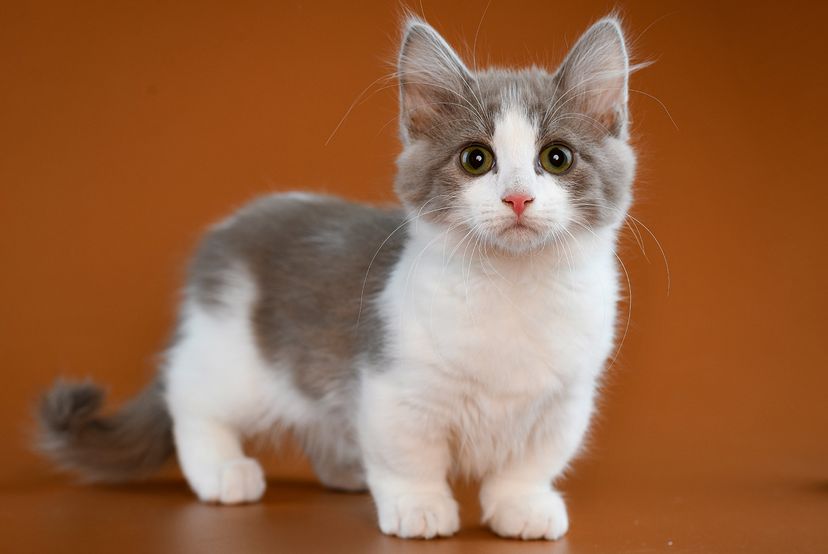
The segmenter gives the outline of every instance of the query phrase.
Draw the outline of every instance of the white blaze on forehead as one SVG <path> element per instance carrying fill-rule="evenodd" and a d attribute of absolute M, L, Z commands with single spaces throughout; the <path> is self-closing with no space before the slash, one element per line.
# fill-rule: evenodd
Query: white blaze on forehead
<path fill-rule="evenodd" d="M 528 175 L 534 172 L 535 159 L 537 155 L 536 149 L 537 131 L 535 126 L 521 107 L 511 106 L 503 111 L 496 121 L 493 139 L 493 145 L 499 169 L 503 176 L 508 179 L 512 177 L 519 178 L 523 175 Z"/>

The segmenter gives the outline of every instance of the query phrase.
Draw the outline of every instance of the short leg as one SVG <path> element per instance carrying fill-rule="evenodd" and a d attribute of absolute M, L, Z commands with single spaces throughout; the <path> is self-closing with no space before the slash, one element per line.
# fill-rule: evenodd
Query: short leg
<path fill-rule="evenodd" d="M 353 492 L 364 492 L 367 488 L 365 473 L 362 465 L 359 460 L 340 461 L 335 461 L 325 457 L 311 457 L 312 465 L 317 476 L 322 484 L 331 489 L 340 491 Z"/>
<path fill-rule="evenodd" d="M 323 485 L 334 490 L 350 492 L 364 492 L 367 488 L 361 452 L 352 420 L 353 413 L 332 410 L 322 415 L 316 424 L 304 428 L 298 436 L 303 441 L 303 447 L 312 464 L 315 474 Z"/>
<path fill-rule="evenodd" d="M 377 508 L 380 529 L 384 533 L 405 538 L 428 538 L 453 535 L 459 528 L 458 506 L 446 481 L 450 458 L 446 433 L 423 413 L 398 400 L 393 391 L 383 386 L 383 390 L 369 390 L 363 398 L 360 430 L 368 483 Z"/>
<path fill-rule="evenodd" d="M 187 417 L 174 419 L 174 433 L 179 462 L 190 486 L 202 501 L 226 504 L 237 504 L 257 501 L 262 497 L 266 486 L 263 472 L 257 461 L 244 455 L 239 432 L 229 426 L 204 419 Z"/>
<path fill-rule="evenodd" d="M 576 452 L 586 430 L 592 409 L 592 394 L 589 390 L 585 395 L 559 406 L 545 418 L 550 428 L 542 430 L 543 436 L 537 438 L 534 448 L 528 449 L 504 467 L 488 475 L 483 479 L 480 494 L 484 522 L 498 535 L 511 538 L 557 540 L 568 531 L 568 517 L 565 504 L 560 494 L 552 488 L 552 482 L 564 469 Z"/>
<path fill-rule="evenodd" d="M 555 540 L 563 536 L 568 529 L 568 518 L 564 501 L 558 492 L 551 488 L 551 470 L 539 459 L 535 457 L 530 460 L 525 460 L 486 478 L 483 483 L 480 495 L 483 512 L 483 521 L 498 535 L 511 538 Z"/>
<path fill-rule="evenodd" d="M 362 462 L 360 449 L 352 430 L 325 426 L 311 431 L 311 447 L 306 446 L 306 451 L 311 461 L 315 473 L 323 485 L 334 490 L 353 492 L 359 492 L 367 489 L 365 474 Z"/>

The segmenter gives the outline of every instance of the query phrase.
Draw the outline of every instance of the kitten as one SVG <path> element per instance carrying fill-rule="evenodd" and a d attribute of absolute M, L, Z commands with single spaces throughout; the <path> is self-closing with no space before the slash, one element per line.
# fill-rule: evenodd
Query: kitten
<path fill-rule="evenodd" d="M 405 537 L 449 536 L 459 529 L 458 509 L 447 480 L 455 475 L 480 479 L 483 520 L 499 535 L 526 539 L 562 537 L 569 527 L 565 503 L 551 485 L 579 449 L 593 411 L 597 381 L 613 347 L 619 291 L 615 252 L 618 231 L 630 204 L 635 158 L 628 141 L 627 84 L 630 66 L 619 21 L 607 17 L 586 31 L 554 74 L 541 69 L 471 71 L 435 30 L 417 18 L 406 22 L 399 58 L 402 151 L 395 185 L 402 209 L 378 209 L 327 196 L 299 193 L 277 194 L 255 201 L 207 233 L 192 263 L 176 335 L 156 382 L 114 415 L 99 415 L 103 394 L 94 384 L 59 383 L 42 399 L 41 446 L 56 462 L 93 480 L 115 481 L 148 474 L 176 451 L 188 483 L 202 501 L 230 504 L 258 501 L 266 483 L 260 465 L 242 450 L 242 439 L 277 429 L 293 431 L 302 443 L 320 480 L 329 487 L 353 491 L 371 489 L 382 532 Z"/>

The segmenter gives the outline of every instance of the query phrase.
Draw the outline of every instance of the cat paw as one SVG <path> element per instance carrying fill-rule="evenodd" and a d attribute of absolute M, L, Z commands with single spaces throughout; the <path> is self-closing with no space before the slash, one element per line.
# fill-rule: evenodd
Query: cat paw
<path fill-rule="evenodd" d="M 379 526 L 383 533 L 404 538 L 422 538 L 429 539 L 439 536 L 452 536 L 459 528 L 458 506 L 455 500 L 449 495 L 438 493 L 414 493 L 412 494 L 401 494 L 378 501 Z"/>
<path fill-rule="evenodd" d="M 525 539 L 523 540 L 539 539 L 556 540 L 562 537 L 568 530 L 568 518 L 565 504 L 560 494 L 554 491 L 528 496 L 519 496 L 500 499 L 491 507 L 486 510 L 484 520 L 495 533 L 503 537 Z"/>
<path fill-rule="evenodd" d="M 211 500 L 226 504 L 238 504 L 258 501 L 263 496 L 266 486 L 264 475 L 260 465 L 254 460 L 250 458 L 241 458 L 225 462 L 219 468 L 219 484 L 217 495 Z"/>
<path fill-rule="evenodd" d="M 210 503 L 233 504 L 238 504 L 258 501 L 264 494 L 266 484 L 263 472 L 257 461 L 251 458 L 240 457 L 228 460 L 218 465 L 208 465 L 191 468 L 185 472 L 190 485 L 201 501 Z"/>

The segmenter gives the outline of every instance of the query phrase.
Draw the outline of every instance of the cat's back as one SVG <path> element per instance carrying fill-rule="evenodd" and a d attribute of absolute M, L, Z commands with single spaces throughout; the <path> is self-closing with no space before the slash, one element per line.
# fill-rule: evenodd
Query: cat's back
<path fill-rule="evenodd" d="M 249 312 L 254 340 L 264 358 L 289 363 L 312 390 L 318 382 L 326 382 L 333 371 L 337 372 L 360 355 L 377 351 L 380 322 L 372 300 L 382 289 L 394 264 L 398 260 L 406 235 L 403 210 L 396 208 L 378 208 L 330 196 L 296 192 L 270 195 L 256 200 L 210 230 L 199 247 L 191 265 L 187 293 L 189 299 L 220 317 L 222 310 L 235 300 L 233 291 L 241 279 L 254 290 Z M 326 370 L 319 365 L 337 365 Z"/>
<path fill-rule="evenodd" d="M 274 285 L 288 279 L 298 288 L 295 293 L 310 292 L 311 287 L 318 294 L 320 285 L 349 285 L 350 269 L 366 269 L 372 258 L 381 273 L 384 263 L 398 256 L 406 230 L 399 228 L 403 220 L 402 210 L 397 208 L 379 208 L 331 196 L 299 192 L 271 194 L 251 202 L 211 229 L 200 244 L 190 269 L 190 284 L 200 302 L 206 305 L 222 302 L 222 285 L 226 284 L 226 276 L 238 268 L 247 272 L 260 284 Z"/>

